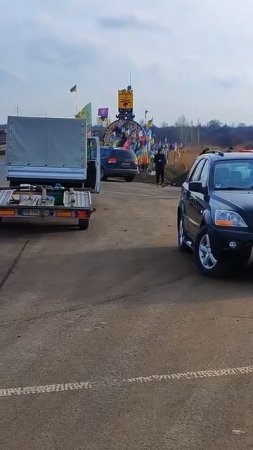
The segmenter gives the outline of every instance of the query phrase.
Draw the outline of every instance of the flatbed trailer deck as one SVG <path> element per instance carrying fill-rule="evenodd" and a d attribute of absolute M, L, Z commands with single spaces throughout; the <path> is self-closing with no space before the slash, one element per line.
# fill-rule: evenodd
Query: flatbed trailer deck
<path fill-rule="evenodd" d="M 0 187 L 0 223 L 4 219 L 24 218 L 53 220 L 51 219 L 77 220 L 80 229 L 87 229 L 91 215 L 94 210 L 92 206 L 91 196 L 90 192 L 83 189 L 65 188 L 56 189 L 51 187 L 39 186 L 25 186 L 27 185 L 14 188 L 6 187 Z"/>

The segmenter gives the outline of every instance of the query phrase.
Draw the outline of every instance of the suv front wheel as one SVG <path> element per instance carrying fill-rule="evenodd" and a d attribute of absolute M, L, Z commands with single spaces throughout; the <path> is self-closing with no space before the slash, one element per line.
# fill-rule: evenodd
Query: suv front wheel
<path fill-rule="evenodd" d="M 190 247 L 186 244 L 186 238 L 184 228 L 183 218 L 180 216 L 179 215 L 178 222 L 178 246 L 179 250 L 185 253 L 191 253 L 192 251 Z"/>
<path fill-rule="evenodd" d="M 224 270 L 224 263 L 216 259 L 213 254 L 210 243 L 210 239 L 207 227 L 201 228 L 201 230 L 196 239 L 194 247 L 194 255 L 196 264 L 201 273 L 208 276 L 213 277 L 219 277 L 223 274 Z"/>

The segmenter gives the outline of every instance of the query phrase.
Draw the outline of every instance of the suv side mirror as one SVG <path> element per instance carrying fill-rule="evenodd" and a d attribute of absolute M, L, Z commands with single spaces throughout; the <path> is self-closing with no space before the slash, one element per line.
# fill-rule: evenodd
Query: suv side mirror
<path fill-rule="evenodd" d="M 203 186 L 201 182 L 197 181 L 191 181 L 193 182 L 189 182 L 189 191 L 190 191 L 198 193 L 205 195 L 209 194 L 208 193 L 208 188 Z"/>

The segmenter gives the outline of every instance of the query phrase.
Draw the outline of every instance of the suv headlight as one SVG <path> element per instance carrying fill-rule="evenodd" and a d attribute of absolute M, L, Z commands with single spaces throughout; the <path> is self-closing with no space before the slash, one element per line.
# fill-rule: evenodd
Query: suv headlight
<path fill-rule="evenodd" d="M 222 210 L 216 210 L 215 213 L 215 224 L 216 226 L 227 227 L 239 227 L 237 228 L 243 227 L 247 227 L 247 225 L 240 215 L 237 213 L 232 211 Z"/>

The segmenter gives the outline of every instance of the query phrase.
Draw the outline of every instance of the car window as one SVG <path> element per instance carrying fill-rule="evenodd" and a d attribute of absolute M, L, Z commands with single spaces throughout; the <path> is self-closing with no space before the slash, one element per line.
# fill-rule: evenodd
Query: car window
<path fill-rule="evenodd" d="M 251 166 L 247 163 L 243 163 L 236 166 L 236 171 L 240 172 L 241 176 L 242 179 L 245 180 L 250 176 L 252 170 L 252 166 Z"/>
<path fill-rule="evenodd" d="M 214 167 L 214 171 L 213 184 L 214 189 L 224 189 L 228 188 L 233 189 L 253 189 L 253 160 L 229 160 L 227 161 L 217 162 Z"/>
<path fill-rule="evenodd" d="M 88 138 L 87 141 L 87 159 L 90 160 L 96 160 L 97 156 L 97 143 L 96 139 L 92 138 Z"/>
<path fill-rule="evenodd" d="M 201 172 L 200 179 L 200 181 L 204 187 L 206 187 L 208 183 L 209 173 L 209 162 L 206 160 Z"/>
<path fill-rule="evenodd" d="M 189 181 L 200 181 L 200 178 L 201 172 L 206 160 L 204 159 L 202 159 L 197 165 L 190 178 Z"/>
<path fill-rule="evenodd" d="M 135 153 L 134 152 L 130 150 L 126 150 L 114 149 L 112 155 L 119 161 L 124 161 L 128 160 L 135 161 L 136 159 Z"/>
<path fill-rule="evenodd" d="M 108 147 L 101 147 L 100 150 L 101 154 L 101 158 L 106 158 L 110 156 L 113 150 L 112 148 Z"/>
<path fill-rule="evenodd" d="M 188 183 L 191 179 L 192 175 L 194 172 L 197 165 L 197 162 L 195 161 L 192 166 L 187 176 L 186 180 Z"/>

